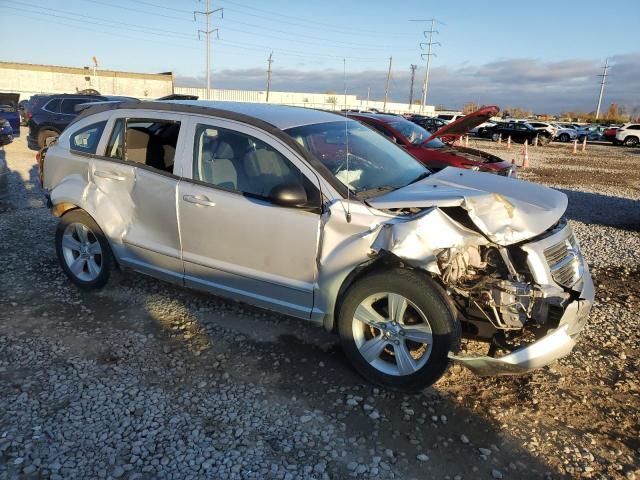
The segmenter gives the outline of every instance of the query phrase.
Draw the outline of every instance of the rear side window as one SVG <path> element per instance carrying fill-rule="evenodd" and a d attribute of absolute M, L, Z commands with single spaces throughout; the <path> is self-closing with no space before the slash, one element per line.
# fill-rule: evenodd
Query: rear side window
<path fill-rule="evenodd" d="M 46 103 L 43 107 L 43 109 L 53 113 L 59 113 L 60 109 L 61 99 L 57 98 L 58 99 L 53 99 Z"/>
<path fill-rule="evenodd" d="M 91 154 L 95 154 L 101 136 L 104 130 L 107 121 L 102 122 L 96 123 L 85 127 L 73 134 L 70 139 L 70 146 L 71 150 Z"/>
<path fill-rule="evenodd" d="M 110 158 L 114 158 L 148 166 L 160 171 L 172 173 L 180 128 L 180 122 L 170 120 L 130 118 L 131 119 L 117 119 L 107 146 L 105 155 Z"/>
<path fill-rule="evenodd" d="M 76 115 L 77 113 L 75 110 L 76 105 L 92 102 L 88 99 L 83 99 L 77 98 L 75 99 L 66 99 L 62 100 L 60 109 L 60 113 L 70 115 Z"/>

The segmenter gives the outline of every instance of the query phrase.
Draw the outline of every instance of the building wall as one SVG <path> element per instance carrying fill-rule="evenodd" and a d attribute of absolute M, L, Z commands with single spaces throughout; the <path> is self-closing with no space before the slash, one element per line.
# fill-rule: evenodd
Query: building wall
<path fill-rule="evenodd" d="M 308 107 L 309 108 L 319 108 L 331 110 L 352 109 L 376 109 L 393 113 L 421 113 L 419 104 L 410 106 L 406 103 L 387 103 L 386 108 L 383 101 L 368 101 L 364 99 L 360 99 L 355 95 L 330 94 L 295 92 L 275 92 L 271 91 L 269 97 L 269 103 Z M 211 89 L 210 100 L 243 102 L 266 103 L 266 91 L 258 91 L 223 89 Z M 174 87 L 174 93 L 196 95 L 201 99 L 207 99 L 206 88 L 186 87 Z M 435 115 L 435 107 L 427 104 L 422 113 L 426 115 Z"/>
<path fill-rule="evenodd" d="M 96 69 L 94 74 L 93 68 L 87 69 L 79 68 L 4 62 L 0 62 L 0 92 L 9 92 L 20 93 L 22 100 L 38 93 L 74 93 L 80 90 L 91 88 L 96 90 L 105 95 L 122 95 L 135 97 L 143 99 L 147 98 L 152 99 L 171 94 L 173 89 L 173 77 L 172 73 L 162 74 L 149 74 Z"/>

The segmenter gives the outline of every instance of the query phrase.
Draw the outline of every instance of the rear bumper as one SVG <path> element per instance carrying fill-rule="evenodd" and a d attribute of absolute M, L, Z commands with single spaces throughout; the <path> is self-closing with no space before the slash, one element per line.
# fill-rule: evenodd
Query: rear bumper
<path fill-rule="evenodd" d="M 568 355 L 572 350 L 586 322 L 593 304 L 595 292 L 592 280 L 585 263 L 584 267 L 583 286 L 579 298 L 569 303 L 566 308 L 557 328 L 551 331 L 547 335 L 535 342 L 522 347 L 502 357 L 496 358 L 485 356 L 462 356 L 448 355 L 452 360 L 468 368 L 476 374 L 484 376 L 522 374 L 540 368 Z"/>

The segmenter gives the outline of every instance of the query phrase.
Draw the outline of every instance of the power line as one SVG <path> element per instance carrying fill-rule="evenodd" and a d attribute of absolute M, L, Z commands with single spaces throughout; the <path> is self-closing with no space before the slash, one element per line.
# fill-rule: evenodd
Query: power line
<path fill-rule="evenodd" d="M 602 99 L 603 97 L 605 83 L 608 76 L 607 72 L 609 67 L 608 64 L 608 57 L 605 61 L 605 65 L 600 68 L 603 68 L 603 74 L 597 76 L 601 77 L 600 89 L 595 118 L 597 120 L 599 117 Z"/>

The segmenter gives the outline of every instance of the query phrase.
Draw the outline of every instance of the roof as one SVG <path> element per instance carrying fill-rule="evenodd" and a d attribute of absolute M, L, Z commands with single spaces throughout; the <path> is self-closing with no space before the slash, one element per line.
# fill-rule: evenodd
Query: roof
<path fill-rule="evenodd" d="M 403 117 L 395 115 L 388 114 L 370 113 L 348 113 L 348 116 L 356 118 L 360 117 L 363 118 L 369 118 L 373 119 L 378 120 L 384 123 L 401 120 L 410 121 Z"/>
<path fill-rule="evenodd" d="M 220 101 L 188 100 L 182 100 L 178 101 L 167 101 L 162 103 L 169 103 L 178 105 L 193 106 L 203 108 L 209 108 L 227 111 L 253 117 L 268 123 L 282 130 L 302 126 L 328 122 L 343 121 L 344 117 L 334 113 L 302 107 L 257 103 L 228 102 Z"/>

